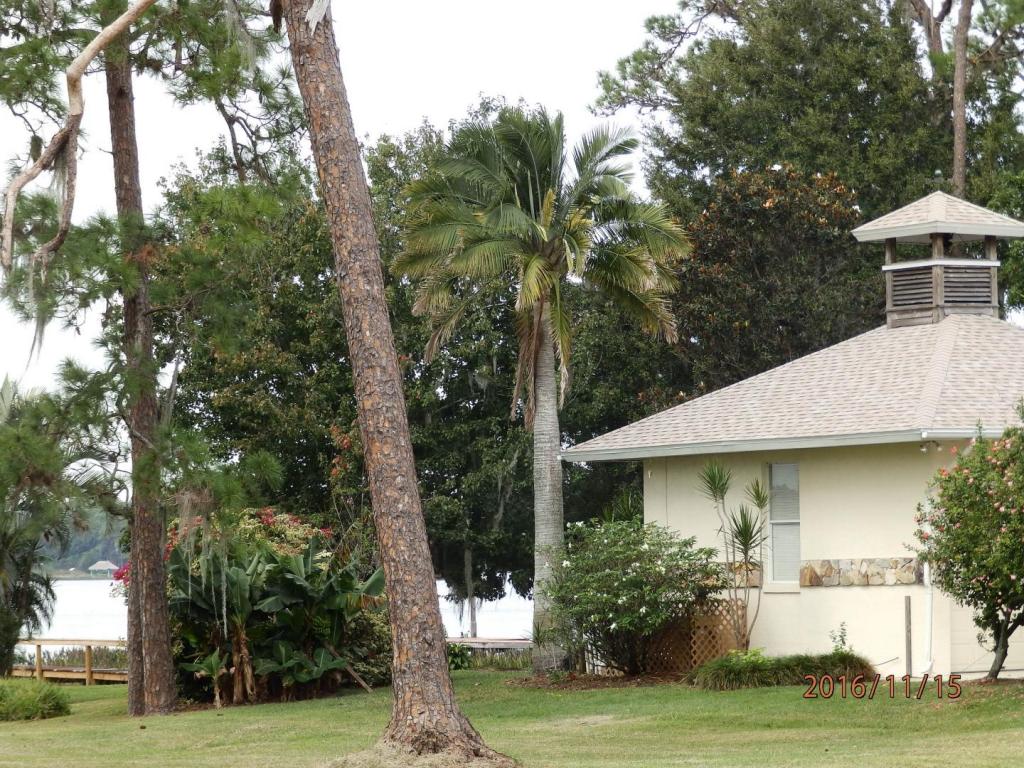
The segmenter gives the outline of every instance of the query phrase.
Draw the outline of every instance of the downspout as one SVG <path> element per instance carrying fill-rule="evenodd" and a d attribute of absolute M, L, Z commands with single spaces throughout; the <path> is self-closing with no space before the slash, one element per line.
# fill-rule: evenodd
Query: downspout
<path fill-rule="evenodd" d="M 921 675 L 930 674 L 933 666 L 933 632 L 934 610 L 934 591 L 930 571 L 930 564 L 925 561 L 923 574 L 926 591 L 926 618 L 925 625 L 926 641 L 925 645 L 926 651 L 926 664 Z"/>

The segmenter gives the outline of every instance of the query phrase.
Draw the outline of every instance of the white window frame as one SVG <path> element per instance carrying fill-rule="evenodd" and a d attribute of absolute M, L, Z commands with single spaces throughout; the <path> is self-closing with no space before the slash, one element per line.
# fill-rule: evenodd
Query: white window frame
<path fill-rule="evenodd" d="M 770 462 L 767 466 L 769 498 L 768 524 L 769 528 L 769 544 L 770 582 L 787 585 L 798 585 L 799 581 L 801 541 L 799 531 L 801 522 L 800 497 L 800 479 L 799 464 L 795 462 Z M 774 494 L 774 489 L 772 477 L 773 468 L 777 466 L 793 466 L 795 471 L 797 480 L 797 518 L 793 520 L 773 520 L 771 505 Z M 786 579 L 778 578 L 775 573 L 775 526 L 797 526 L 798 554 L 796 579 Z"/>

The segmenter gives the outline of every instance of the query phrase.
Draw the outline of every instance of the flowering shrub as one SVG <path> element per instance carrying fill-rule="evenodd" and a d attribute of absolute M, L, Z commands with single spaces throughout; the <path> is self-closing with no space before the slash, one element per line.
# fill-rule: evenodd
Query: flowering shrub
<path fill-rule="evenodd" d="M 681 539 L 664 527 L 629 520 L 569 525 L 565 546 L 555 564 L 553 578 L 547 590 L 562 639 L 570 649 L 590 648 L 605 665 L 628 674 L 640 674 L 648 671 L 652 641 L 666 627 L 689 616 L 710 601 L 726 584 L 723 568 L 715 562 L 716 550 L 708 548 L 694 548 L 693 538 Z"/>
<path fill-rule="evenodd" d="M 1011 635 L 1024 621 L 1024 429 L 1010 428 L 997 440 L 975 439 L 968 450 L 958 455 L 954 467 L 940 470 L 934 481 L 929 508 L 919 507 L 915 536 L 920 545 L 918 557 L 929 563 L 933 580 L 960 603 L 974 609 L 976 625 L 992 640 L 996 656 L 987 677 L 995 679 L 1003 665 Z"/>

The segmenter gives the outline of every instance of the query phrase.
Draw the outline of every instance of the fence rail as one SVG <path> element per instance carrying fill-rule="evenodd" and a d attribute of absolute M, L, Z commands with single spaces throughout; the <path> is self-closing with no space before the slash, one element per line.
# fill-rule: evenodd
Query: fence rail
<path fill-rule="evenodd" d="M 127 642 L 122 640 L 38 638 L 20 638 L 18 644 L 35 647 L 35 665 L 15 665 L 12 670 L 12 677 L 73 681 L 83 681 L 87 686 L 99 682 L 127 682 L 128 674 L 126 669 L 98 668 L 93 665 L 93 648 L 124 648 Z M 446 640 L 452 644 L 460 644 L 471 648 L 490 651 L 524 650 L 532 647 L 532 641 L 521 639 L 504 639 L 468 637 L 451 637 Z M 56 647 L 81 647 L 85 649 L 84 666 L 45 665 L 43 661 L 43 646 Z"/>
<path fill-rule="evenodd" d="M 127 683 L 127 669 L 95 668 L 93 664 L 93 647 L 125 647 L 126 643 L 122 640 L 35 638 L 20 638 L 18 645 L 35 645 L 35 665 L 15 665 L 12 670 L 13 677 L 61 680 L 82 681 L 87 685 L 94 685 L 97 681 Z M 47 666 L 43 664 L 43 646 L 84 647 L 84 667 L 64 666 Z"/>

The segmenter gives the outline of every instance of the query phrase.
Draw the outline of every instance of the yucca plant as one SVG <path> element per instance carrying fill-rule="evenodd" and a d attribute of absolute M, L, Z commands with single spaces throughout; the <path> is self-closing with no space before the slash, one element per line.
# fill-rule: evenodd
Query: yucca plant
<path fill-rule="evenodd" d="M 763 550 L 768 541 L 767 518 L 769 495 L 762 482 L 756 478 L 745 487 L 745 495 L 750 505 L 744 504 L 733 510 L 727 509 L 726 498 L 732 483 L 731 470 L 716 462 L 709 462 L 702 470 L 699 477 L 703 492 L 713 503 L 720 522 L 719 534 L 723 543 L 722 553 L 730 579 L 726 590 L 729 601 L 729 616 L 737 648 L 745 650 L 749 649 L 751 635 L 758 617 L 761 601 L 761 589 L 757 590 L 757 600 L 752 616 L 750 612 L 752 583 L 756 580 L 761 588 L 763 567 Z"/>
<path fill-rule="evenodd" d="M 393 268 L 419 283 L 415 311 L 430 317 L 434 328 L 426 350 L 427 359 L 436 354 L 473 306 L 504 301 L 514 315 L 519 355 L 512 404 L 513 416 L 521 409 L 534 438 L 535 585 L 535 624 L 546 626 L 549 607 L 543 588 L 551 573 L 550 556 L 562 545 L 563 533 L 561 447 L 558 408 L 570 385 L 573 320 L 566 289 L 569 282 L 602 292 L 635 318 L 646 331 L 674 340 L 677 334 L 667 295 L 675 287 L 674 262 L 686 252 L 686 237 L 663 206 L 638 201 L 628 188 L 631 180 L 628 157 L 637 147 L 637 140 L 625 131 L 603 127 L 595 129 L 568 152 L 562 115 L 504 107 L 491 119 L 480 119 L 459 127 L 430 172 L 409 187 L 411 210 L 404 251 Z M 534 652 L 535 667 L 540 671 L 560 663 L 562 654 L 555 648 Z"/>

